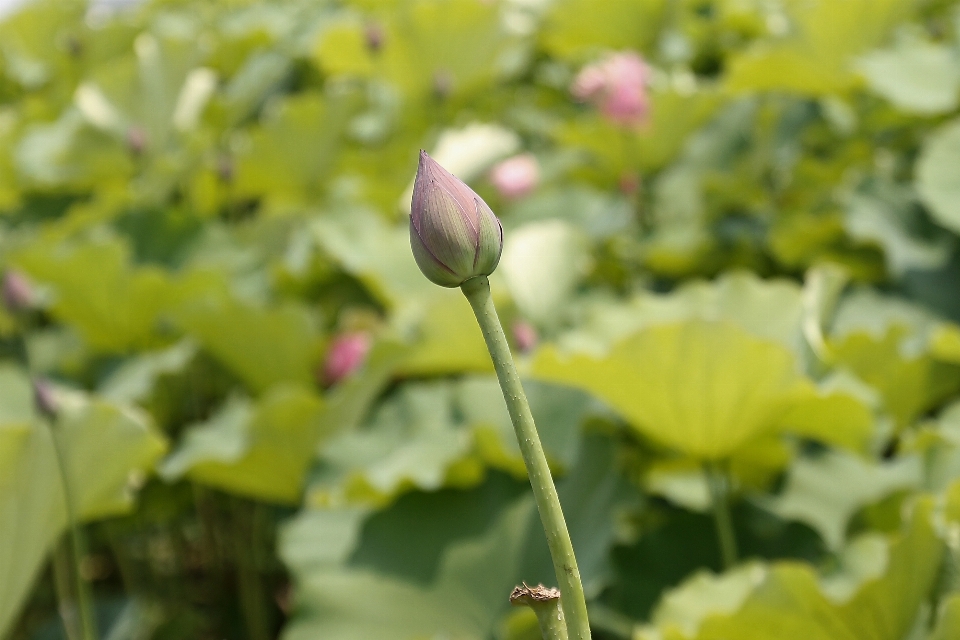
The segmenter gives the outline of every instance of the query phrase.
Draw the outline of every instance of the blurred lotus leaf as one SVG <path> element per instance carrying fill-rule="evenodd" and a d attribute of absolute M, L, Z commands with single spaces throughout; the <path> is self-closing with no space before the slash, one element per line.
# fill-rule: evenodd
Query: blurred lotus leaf
<path fill-rule="evenodd" d="M 583 388 L 609 404 L 637 430 L 659 444 L 701 460 L 725 459 L 757 438 L 792 426 L 798 431 L 829 441 L 851 442 L 850 434 L 871 427 L 861 419 L 829 431 L 816 419 L 808 420 L 803 411 L 816 410 L 819 401 L 809 382 L 797 370 L 794 354 L 780 344 L 755 338 L 731 322 L 690 321 L 651 326 L 614 345 L 604 358 L 561 354 L 550 346 L 539 353 L 532 368 L 536 377 Z"/>
<path fill-rule="evenodd" d="M 52 426 L 39 417 L 34 408 L 34 392 L 26 373 L 9 363 L 0 366 L 0 514 L 0 573 L 5 577 L 0 583 L 0 633 L 7 633 L 43 565 L 46 555 L 68 526 L 68 518 L 53 436 L 56 431 L 77 516 L 85 522 L 122 514 L 132 509 L 134 491 L 166 448 L 165 438 L 155 430 L 148 416 L 141 411 L 71 392 L 60 393 L 60 414 Z"/>
<path fill-rule="evenodd" d="M 311 391 L 291 386 L 281 385 L 271 389 L 255 404 L 247 398 L 234 396 L 207 422 L 191 426 L 178 449 L 165 460 L 160 469 L 161 475 L 170 481 L 187 475 L 195 481 L 226 489 L 239 494 L 282 503 L 296 503 L 302 494 L 304 476 L 314 457 L 318 442 L 324 434 L 321 421 L 323 401 Z"/>
<path fill-rule="evenodd" d="M 912 516 L 904 531 L 890 541 L 885 570 L 878 578 L 866 581 L 846 602 L 833 603 L 823 592 L 813 571 L 801 563 L 781 562 L 759 570 L 763 574 L 735 612 L 730 612 L 731 597 L 736 593 L 723 589 L 717 589 L 710 604 L 694 600 L 695 609 L 687 609 L 685 626 L 697 625 L 696 633 L 685 632 L 670 621 L 678 619 L 678 613 L 672 613 L 664 626 L 642 632 L 638 637 L 644 640 L 720 639 L 733 637 L 746 639 L 775 637 L 787 640 L 899 640 L 914 626 L 927 592 L 934 584 L 943 549 L 931 522 L 931 502 L 925 498 L 916 505 Z M 739 584 L 751 574 L 751 568 L 741 568 L 733 575 L 719 579 Z M 704 579 L 698 576 L 685 590 L 695 589 Z M 666 602 L 683 602 L 669 597 Z"/>
<path fill-rule="evenodd" d="M 731 89 L 740 91 L 783 90 L 812 96 L 845 92 L 858 84 L 852 65 L 852 57 L 878 45 L 889 30 L 907 15 L 913 6 L 909 0 L 845 0 L 839 3 L 828 0 L 792 1 L 785 3 L 785 12 L 776 14 L 777 36 L 757 43 L 745 52 L 732 57 L 727 82 Z"/>

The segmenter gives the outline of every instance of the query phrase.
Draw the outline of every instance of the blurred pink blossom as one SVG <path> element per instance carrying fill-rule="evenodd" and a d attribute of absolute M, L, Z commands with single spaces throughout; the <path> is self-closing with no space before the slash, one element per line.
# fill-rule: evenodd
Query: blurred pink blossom
<path fill-rule="evenodd" d="M 513 337 L 518 349 L 522 353 L 526 353 L 534 349 L 539 341 L 539 337 L 535 327 L 525 320 L 517 320 L 511 325 Z"/>
<path fill-rule="evenodd" d="M 501 161 L 492 168 L 489 175 L 489 179 L 501 197 L 508 199 L 515 199 L 525 196 L 535 189 L 539 181 L 540 176 L 539 163 L 531 153 L 523 153 Z"/>
<path fill-rule="evenodd" d="M 34 305 L 36 297 L 32 286 L 24 274 L 19 271 L 12 269 L 8 269 L 3 273 L 2 284 L 2 297 L 3 303 L 9 311 L 14 312 L 22 311 Z"/>
<path fill-rule="evenodd" d="M 364 331 L 342 333 L 334 338 L 328 350 L 322 373 L 322 384 L 326 387 L 333 386 L 359 369 L 364 363 L 372 344 L 372 339 L 370 334 Z"/>
<path fill-rule="evenodd" d="M 604 116 L 618 125 L 635 127 L 645 122 L 650 107 L 647 92 L 650 70 L 648 66 L 638 54 L 631 52 L 611 53 L 601 61 L 588 65 L 581 70 L 571 86 L 571 93 L 577 100 L 596 104 Z"/>

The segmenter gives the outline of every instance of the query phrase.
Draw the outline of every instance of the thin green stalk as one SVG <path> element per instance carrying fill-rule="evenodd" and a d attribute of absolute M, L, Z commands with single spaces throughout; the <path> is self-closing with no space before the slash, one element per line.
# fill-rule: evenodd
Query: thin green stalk
<path fill-rule="evenodd" d="M 61 541 L 57 543 L 53 550 L 51 559 L 58 609 L 63 625 L 67 640 L 82 640 L 80 627 L 77 612 L 76 599 L 73 594 L 73 570 L 69 540 L 64 536 Z"/>
<path fill-rule="evenodd" d="M 724 467 L 716 462 L 704 462 L 704 468 L 711 497 L 712 509 L 724 568 L 728 570 L 736 565 L 738 556 L 736 537 L 733 527 L 729 504 L 729 475 Z"/>
<path fill-rule="evenodd" d="M 537 618 L 543 640 L 568 640 L 568 632 L 564 619 L 560 601 L 560 592 L 556 589 L 548 589 L 541 585 L 531 588 L 524 584 L 515 588 L 510 597 L 511 604 L 518 606 L 528 606 L 533 610 Z"/>
<path fill-rule="evenodd" d="M 233 518 L 233 537 L 239 594 L 247 633 L 248 640 L 269 640 L 270 636 L 268 617 L 265 605 L 266 599 L 256 559 L 256 546 L 257 540 L 255 534 L 256 514 L 257 504 L 250 507 L 238 498 L 232 496 Z"/>
<path fill-rule="evenodd" d="M 545 532 L 561 594 L 560 602 L 571 640 L 589 640 L 591 636 L 584 593 L 574 552 L 557 493 L 536 428 L 535 423 L 490 293 L 489 282 L 486 275 L 468 279 L 460 287 L 472 306 L 491 356 L 515 431 Z"/>
<path fill-rule="evenodd" d="M 98 635 L 91 595 L 87 584 L 82 575 L 81 564 L 84 555 L 84 547 L 75 508 L 75 504 L 69 484 L 66 464 L 57 429 L 50 422 L 45 421 L 50 431 L 63 492 L 69 528 L 69 537 L 73 561 L 73 574 L 76 593 L 76 610 L 79 618 L 80 636 L 83 640 L 98 640 Z"/>

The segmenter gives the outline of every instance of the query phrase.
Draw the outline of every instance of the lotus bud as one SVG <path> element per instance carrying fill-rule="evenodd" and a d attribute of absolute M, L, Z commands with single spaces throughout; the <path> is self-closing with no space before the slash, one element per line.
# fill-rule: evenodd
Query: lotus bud
<path fill-rule="evenodd" d="M 44 378 L 38 377 L 33 380 L 33 388 L 34 402 L 37 409 L 40 413 L 49 418 L 55 418 L 59 411 L 60 405 L 60 401 L 57 393 L 50 381 Z"/>
<path fill-rule="evenodd" d="M 370 334 L 364 331 L 358 331 L 341 334 L 332 340 L 323 368 L 322 381 L 323 386 L 328 387 L 332 386 L 351 375 L 363 365 L 371 347 L 372 340 Z"/>
<path fill-rule="evenodd" d="M 503 242 L 503 234 L 500 222 L 484 201 L 464 183 L 444 169 L 425 152 L 421 151 L 419 165 L 413 191 L 410 221 L 411 244 L 416 262 L 426 277 L 436 284 L 447 287 L 457 287 L 472 278 L 491 274 L 499 263 Z"/>
<path fill-rule="evenodd" d="M 532 154 L 524 153 L 502 161 L 492 168 L 489 175 L 489 179 L 501 197 L 508 200 L 518 199 L 527 195 L 535 189 L 540 179 L 539 163 Z"/>
<path fill-rule="evenodd" d="M 364 30 L 364 38 L 367 49 L 374 54 L 379 53 L 383 46 L 384 38 L 385 37 L 384 30 L 378 23 L 368 23 Z"/>
<path fill-rule="evenodd" d="M 36 298 L 33 287 L 27 279 L 25 275 L 18 271 L 13 269 L 9 269 L 4 272 L 2 280 L 2 297 L 4 306 L 11 312 L 19 312 L 28 309 L 34 305 Z"/>
<path fill-rule="evenodd" d="M 527 353 L 533 350 L 539 341 L 539 337 L 536 328 L 531 324 L 524 320 L 516 320 L 512 326 L 512 332 L 513 338 L 518 350 L 522 353 Z"/>

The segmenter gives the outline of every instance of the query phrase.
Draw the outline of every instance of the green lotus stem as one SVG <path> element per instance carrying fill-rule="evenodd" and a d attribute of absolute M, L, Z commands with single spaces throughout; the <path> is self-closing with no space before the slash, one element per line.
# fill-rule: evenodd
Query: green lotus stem
<path fill-rule="evenodd" d="M 568 633 L 561 606 L 560 590 L 544 588 L 542 584 L 531 588 L 524 584 L 515 588 L 510 597 L 511 604 L 518 606 L 528 606 L 533 610 L 537 618 L 543 640 L 568 640 Z"/>
<path fill-rule="evenodd" d="M 63 493 L 69 528 L 68 532 L 73 562 L 73 574 L 76 593 L 76 610 L 79 618 L 80 636 L 81 640 L 97 640 L 98 635 L 90 591 L 81 571 L 81 562 L 84 556 L 84 548 L 76 512 L 74 498 L 70 489 L 65 458 L 57 430 L 49 421 L 44 420 L 50 431 Z M 70 625 L 69 621 L 65 619 L 63 624 Z"/>
<path fill-rule="evenodd" d="M 471 304 L 491 356 L 513 425 L 545 532 L 561 595 L 560 600 L 569 635 L 572 640 L 587 640 L 591 638 L 585 598 L 574 551 L 556 490 L 538 434 L 535 423 L 490 293 L 489 282 L 487 276 L 478 276 L 462 282 L 461 289 Z"/>
<path fill-rule="evenodd" d="M 720 463 L 713 461 L 708 461 L 703 463 L 711 498 L 712 508 L 724 570 L 729 570 L 737 564 L 738 555 L 736 537 L 733 527 L 729 504 L 729 475 L 724 467 Z"/>

